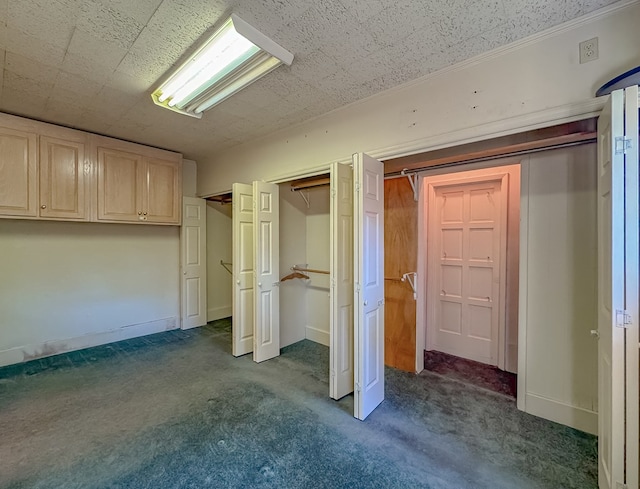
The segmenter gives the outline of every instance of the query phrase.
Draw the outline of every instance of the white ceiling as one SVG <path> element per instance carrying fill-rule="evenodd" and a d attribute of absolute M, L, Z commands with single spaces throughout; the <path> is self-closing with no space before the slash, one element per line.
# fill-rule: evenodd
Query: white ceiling
<path fill-rule="evenodd" d="M 585 14 L 613 2 L 607 0 L 0 0 L 0 54 L 4 60 L 0 96 L 0 110 L 7 112 L 182 152 L 187 158 L 202 159 L 222 149 L 308 119 L 489 50 Z M 195 42 L 233 12 L 296 55 L 292 66 L 278 69 L 208 112 L 199 120 L 167 111 L 154 105 L 149 95 L 159 80 Z"/>

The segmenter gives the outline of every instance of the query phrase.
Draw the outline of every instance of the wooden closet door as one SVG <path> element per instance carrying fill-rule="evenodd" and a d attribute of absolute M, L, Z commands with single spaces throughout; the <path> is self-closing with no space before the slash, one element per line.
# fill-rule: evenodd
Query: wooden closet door
<path fill-rule="evenodd" d="M 98 220 L 135 222 L 144 221 L 142 190 L 142 180 L 144 176 L 144 166 L 143 157 L 140 155 L 112 149 L 98 148 Z"/>
<path fill-rule="evenodd" d="M 83 220 L 88 218 L 85 194 L 85 143 L 48 137 L 40 137 L 40 217 L 75 219 Z"/>
<path fill-rule="evenodd" d="M 18 216 L 37 216 L 37 181 L 36 134 L 0 127 L 0 214 Z"/>

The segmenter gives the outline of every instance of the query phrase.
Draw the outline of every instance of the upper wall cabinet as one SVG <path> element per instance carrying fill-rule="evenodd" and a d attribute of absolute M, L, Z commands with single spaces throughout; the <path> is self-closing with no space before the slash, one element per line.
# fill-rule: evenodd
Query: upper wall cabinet
<path fill-rule="evenodd" d="M 0 113 L 0 217 L 11 218 L 42 219 L 179 225 L 181 218 L 182 182 L 182 158 L 180 154 L 48 124 Z"/>
<path fill-rule="evenodd" d="M 109 221 L 144 222 L 159 224 L 180 224 L 181 176 L 179 159 L 162 159 L 112 148 L 98 146 L 98 199 L 97 216 L 99 220 Z"/>
<path fill-rule="evenodd" d="M 36 153 L 37 141 L 37 134 L 29 132 L 0 127 L 0 215 L 13 216 L 37 216 L 37 157 Z"/>

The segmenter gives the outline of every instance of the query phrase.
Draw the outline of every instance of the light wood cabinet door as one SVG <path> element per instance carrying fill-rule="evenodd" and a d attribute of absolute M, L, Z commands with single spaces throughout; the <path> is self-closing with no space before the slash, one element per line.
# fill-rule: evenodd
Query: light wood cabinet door
<path fill-rule="evenodd" d="M 56 218 L 84 220 L 88 218 L 85 185 L 86 180 L 85 169 L 85 143 L 42 136 L 40 140 L 40 159 L 39 163 L 40 177 L 40 189 L 39 216 L 45 218 Z"/>
<path fill-rule="evenodd" d="M 180 224 L 181 198 L 180 165 L 179 162 L 153 158 L 145 158 L 146 170 L 146 177 L 143 181 L 144 211 L 147 222 Z"/>
<path fill-rule="evenodd" d="M 136 222 L 144 220 L 143 209 L 142 182 L 145 173 L 143 157 L 137 154 L 106 148 L 98 148 L 98 197 L 97 216 L 99 220 Z"/>
<path fill-rule="evenodd" d="M 37 211 L 37 138 L 35 133 L 21 131 L 0 127 L 0 215 L 19 216 L 37 216 Z"/>

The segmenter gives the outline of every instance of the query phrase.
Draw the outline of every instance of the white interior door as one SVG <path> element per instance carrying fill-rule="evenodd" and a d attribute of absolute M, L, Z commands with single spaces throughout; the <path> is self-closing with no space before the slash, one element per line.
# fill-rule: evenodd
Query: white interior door
<path fill-rule="evenodd" d="M 612 93 L 598 121 L 598 314 L 598 330 L 599 334 L 598 355 L 598 426 L 599 489 L 608 489 L 621 487 L 624 480 L 625 440 L 625 414 L 624 401 L 625 377 L 624 330 L 617 323 L 624 320 L 625 302 L 625 207 L 624 154 L 615 149 L 624 136 L 624 93 L 620 90 Z"/>
<path fill-rule="evenodd" d="M 232 232 L 233 236 L 232 255 L 233 283 L 232 328 L 232 352 L 234 356 L 244 355 L 253 351 L 254 293 L 253 287 L 254 271 L 253 185 L 234 183 L 232 190 Z"/>
<path fill-rule="evenodd" d="M 506 250 L 506 234 L 503 229 L 506 218 L 506 200 L 502 197 L 501 179 L 435 187 L 429 207 L 429 237 L 428 241 L 429 269 L 428 287 L 429 301 L 428 348 L 491 365 L 498 365 L 500 322 L 502 312 L 501 287 Z"/>
<path fill-rule="evenodd" d="M 639 467 L 640 459 L 640 424 L 639 347 L 639 325 L 640 321 L 639 306 L 640 297 L 639 276 L 640 235 L 639 228 L 640 215 L 639 208 L 639 155 L 638 146 L 640 141 L 639 132 L 639 100 L 638 85 L 625 89 L 625 132 L 630 144 L 625 153 L 625 269 L 626 273 L 625 294 L 625 305 L 626 313 L 630 320 L 625 332 L 626 338 L 626 447 L 626 487 L 640 487 Z"/>
<path fill-rule="evenodd" d="M 181 293 L 182 302 L 181 307 L 182 315 L 181 328 L 186 329 L 201 326 L 207 323 L 207 292 L 206 285 L 207 281 L 206 252 L 206 200 L 197 198 L 183 197 L 183 220 L 181 228 L 181 264 L 182 270 Z"/>
<path fill-rule="evenodd" d="M 331 168 L 331 206 L 330 210 L 331 228 L 331 254 L 330 258 L 331 282 L 330 323 L 330 398 L 339 399 L 354 391 L 354 364 L 353 321 L 354 315 L 353 302 L 354 298 L 353 277 L 353 171 L 350 166 L 334 163 Z"/>
<path fill-rule="evenodd" d="M 279 189 L 277 185 L 258 181 L 253 184 L 254 206 L 254 234 L 255 238 L 254 255 L 255 270 L 254 277 L 255 298 L 254 303 L 254 343 L 253 358 L 255 362 L 261 362 L 280 355 L 279 289 Z"/>
<path fill-rule="evenodd" d="M 383 164 L 363 153 L 353 154 L 354 192 L 354 328 L 354 375 L 355 381 L 354 416 L 363 421 L 384 399 L 384 183 Z"/>

